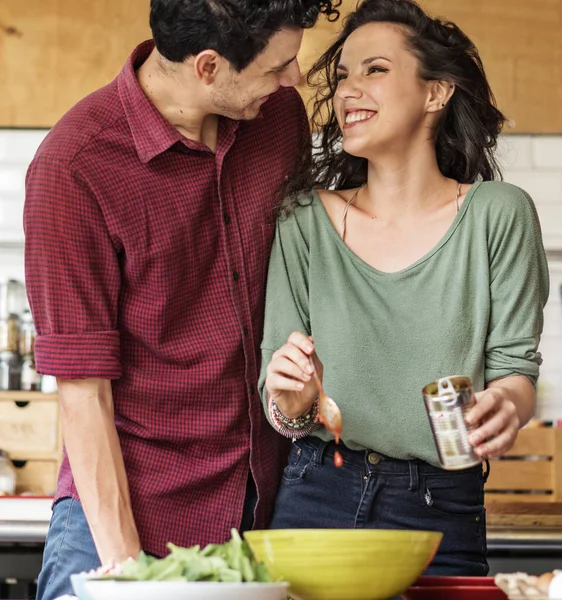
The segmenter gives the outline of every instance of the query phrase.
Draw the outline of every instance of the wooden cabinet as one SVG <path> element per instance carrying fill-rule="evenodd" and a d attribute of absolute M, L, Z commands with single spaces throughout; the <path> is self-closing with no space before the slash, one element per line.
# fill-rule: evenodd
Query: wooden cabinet
<path fill-rule="evenodd" d="M 505 131 L 517 133 L 562 133 L 562 0 L 440 0 L 420 0 L 420 4 L 433 15 L 442 15 L 455 22 L 471 37 L 478 47 L 499 107 L 510 120 Z M 303 67 L 309 67 L 312 61 L 327 46 L 341 26 L 341 22 L 330 23 L 324 20 L 313 30 L 305 33 L 301 54 Z M 346 13 L 355 6 L 355 0 L 343 0 L 342 13 Z"/>
<path fill-rule="evenodd" d="M 133 48 L 150 34 L 148 24 L 149 0 L 97 0 L 90 2 L 71 0 L 1 0 L 0 9 L 0 127 L 50 127 L 76 102 L 115 77 Z M 562 0 L 421 0 L 421 4 L 433 14 L 442 14 L 454 21 L 472 37 L 478 46 L 500 107 L 511 120 L 508 130 L 519 133 L 562 133 Z M 308 67 L 340 30 L 341 22 L 329 23 L 323 17 L 314 30 L 306 31 L 300 58 L 303 69 Z M 357 0 L 343 0 L 341 11 L 344 15 L 354 8 Z M 311 94 L 302 87 L 303 97 Z"/>
<path fill-rule="evenodd" d="M 29 493 L 42 496 L 53 494 L 56 488 L 58 470 L 62 457 L 62 439 L 59 416 L 58 394 L 44 394 L 40 392 L 8 391 L 0 393 L 0 448 L 7 451 L 16 469 L 16 494 Z"/>
<path fill-rule="evenodd" d="M 83 97 L 107 83 L 117 75 L 133 48 L 150 35 L 148 24 L 149 0 L 99 0 L 87 1 L 65 0 L 1 0 L 0 6 L 0 126 L 17 127 L 50 127 L 72 106 Z"/>

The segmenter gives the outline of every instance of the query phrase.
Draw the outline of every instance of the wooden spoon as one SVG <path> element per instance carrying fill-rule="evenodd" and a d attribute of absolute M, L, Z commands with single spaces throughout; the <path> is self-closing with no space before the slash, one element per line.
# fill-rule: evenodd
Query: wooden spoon
<path fill-rule="evenodd" d="M 318 417 L 323 426 L 335 437 L 336 444 L 338 444 L 341 436 L 343 424 L 341 410 L 335 401 L 330 397 L 325 394 L 322 383 L 319 377 L 312 357 L 310 355 L 309 359 L 313 372 L 313 377 L 319 392 L 318 403 Z M 336 451 L 334 458 L 335 465 L 339 467 L 343 465 L 343 459 L 340 453 Z"/>

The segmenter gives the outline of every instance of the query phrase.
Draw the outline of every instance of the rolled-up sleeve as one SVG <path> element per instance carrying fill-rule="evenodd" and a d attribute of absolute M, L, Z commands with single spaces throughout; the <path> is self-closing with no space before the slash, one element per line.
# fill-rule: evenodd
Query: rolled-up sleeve
<path fill-rule="evenodd" d="M 536 385 L 542 360 L 538 348 L 543 326 L 543 309 L 549 294 L 549 279 L 548 268 L 537 214 L 531 198 L 520 189 L 510 186 L 511 195 L 508 202 L 502 202 L 498 208 L 502 217 L 494 224 L 490 242 L 490 276 L 491 314 L 486 349 L 486 382 L 512 375 L 525 375 Z"/>
<path fill-rule="evenodd" d="M 86 179 L 68 164 L 47 156 L 38 156 L 30 165 L 26 180 L 26 195 L 24 211 L 26 287 L 37 331 L 35 350 L 38 372 L 63 378 L 85 378 L 92 377 L 115 379 L 121 377 L 120 340 L 117 328 L 118 302 L 120 291 L 120 269 L 116 244 L 110 235 L 94 192 Z"/>

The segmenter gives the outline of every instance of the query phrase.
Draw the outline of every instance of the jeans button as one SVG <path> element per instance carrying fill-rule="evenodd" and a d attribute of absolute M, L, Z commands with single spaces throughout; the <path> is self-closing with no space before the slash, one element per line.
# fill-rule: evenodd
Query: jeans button
<path fill-rule="evenodd" d="M 381 456 L 378 454 L 373 452 L 368 455 L 368 460 L 370 464 L 374 465 L 378 464 L 381 460 Z"/>

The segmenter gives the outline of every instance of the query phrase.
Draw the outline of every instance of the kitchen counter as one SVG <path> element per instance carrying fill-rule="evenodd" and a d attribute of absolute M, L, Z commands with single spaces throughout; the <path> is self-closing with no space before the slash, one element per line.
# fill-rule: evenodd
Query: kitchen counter
<path fill-rule="evenodd" d="M 562 550 L 562 503 L 549 504 L 506 505 L 501 514 L 488 514 L 488 546 L 490 550 L 507 549 L 550 549 Z M 44 542 L 51 515 L 52 497 L 0 497 L 0 542 Z"/>
<path fill-rule="evenodd" d="M 0 497 L 0 543 L 44 543 L 48 529 L 51 513 L 52 497 Z"/>

